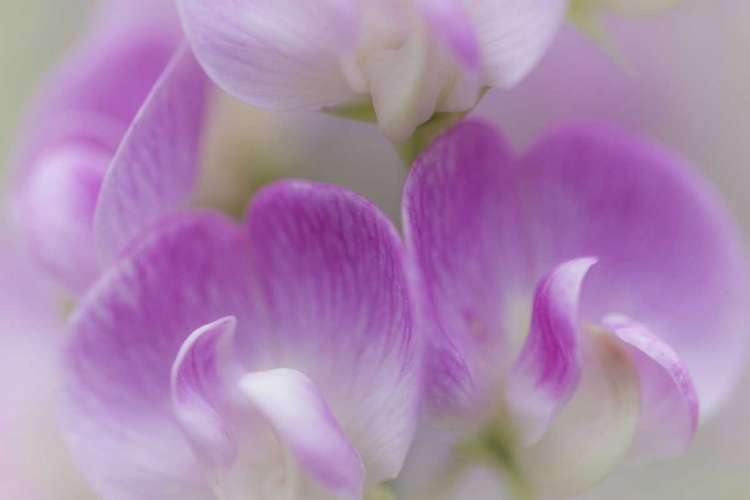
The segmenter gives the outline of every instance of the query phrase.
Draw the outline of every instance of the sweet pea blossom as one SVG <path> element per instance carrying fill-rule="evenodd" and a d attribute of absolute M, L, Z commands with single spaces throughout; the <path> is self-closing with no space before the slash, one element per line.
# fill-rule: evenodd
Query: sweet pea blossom
<path fill-rule="evenodd" d="M 88 480 L 104 498 L 215 499 L 357 499 L 381 494 L 380 485 L 398 474 L 416 428 L 421 364 L 400 240 L 390 221 L 369 203 L 342 188 L 302 181 L 283 181 L 262 190 L 251 205 L 244 224 L 214 213 L 190 212 L 160 221 L 124 254 L 81 303 L 71 319 L 63 363 L 65 367 L 62 424 L 74 456 Z"/>
<path fill-rule="evenodd" d="M 713 189 L 679 157 L 649 142 L 602 125 L 572 124 L 551 133 L 518 159 L 495 130 L 480 122 L 465 122 L 436 141 L 415 163 L 405 189 L 403 209 L 408 250 L 422 277 L 426 314 L 432 324 L 426 366 L 426 401 L 439 430 L 424 428 L 407 463 L 398 492 L 406 498 L 466 498 L 467 479 L 479 467 L 502 473 L 495 490 L 473 491 L 471 498 L 498 498 L 503 488 L 521 498 L 570 496 L 585 491 L 621 462 L 632 463 L 677 456 L 688 448 L 700 421 L 714 414 L 728 397 L 744 365 L 748 301 L 746 256 L 733 219 Z"/>
<path fill-rule="evenodd" d="M 210 76 L 225 90 L 254 106 L 273 109 L 322 108 L 346 104 L 371 102 L 381 128 L 390 139 L 399 142 L 409 138 L 419 124 L 424 123 L 436 112 L 465 112 L 474 107 L 484 86 L 511 87 L 524 77 L 540 58 L 565 18 L 569 0 L 385 0 L 330 0 L 309 2 L 294 0 L 177 0 L 186 34 L 197 56 Z"/>
<path fill-rule="evenodd" d="M 107 263 L 141 230 L 165 213 L 183 205 L 194 187 L 201 126 L 209 89 L 207 79 L 187 48 L 180 48 L 182 35 L 174 10 L 167 2 L 132 2 L 112 1 L 105 3 L 94 17 L 90 30 L 50 74 L 37 96 L 19 133 L 20 145 L 15 164 L 13 195 L 17 222 L 25 236 L 34 259 L 70 297 L 80 297 L 96 278 L 102 265 Z M 161 157 L 165 168 L 157 172 L 145 170 L 142 165 L 155 165 L 148 157 L 156 153 L 154 129 L 166 129 L 172 141 L 180 142 L 183 147 L 175 157 Z M 142 187 L 130 206 L 124 207 L 123 197 L 131 193 L 135 183 Z M 114 219 L 121 227 L 116 235 L 111 228 Z M 121 218 L 126 210 L 130 217 L 127 221 Z"/>

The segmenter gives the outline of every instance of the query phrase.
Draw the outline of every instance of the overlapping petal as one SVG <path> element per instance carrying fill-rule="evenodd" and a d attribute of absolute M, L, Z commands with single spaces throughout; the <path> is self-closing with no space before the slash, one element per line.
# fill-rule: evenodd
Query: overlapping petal
<path fill-rule="evenodd" d="M 429 334 L 427 385 L 428 409 L 465 418 L 467 393 L 486 406 L 462 427 L 469 451 L 507 467 L 520 490 L 536 494 L 573 495 L 590 488 L 626 457 L 638 462 L 682 453 L 693 439 L 699 416 L 708 418 L 731 392 L 747 351 L 743 327 L 747 323 L 746 254 L 733 219 L 713 189 L 684 161 L 649 142 L 603 125 L 569 124 L 548 135 L 522 158 L 513 158 L 500 135 L 484 124 L 469 121 L 459 124 L 429 147 L 416 161 L 406 185 L 404 197 L 405 233 L 410 254 L 418 268 L 428 303 L 427 314 L 435 326 Z M 598 262 L 588 273 L 576 307 L 577 286 L 561 287 L 562 294 L 543 293 L 554 288 L 549 270 L 563 268 L 592 255 Z M 539 296 L 555 297 L 568 306 L 546 310 L 562 314 L 540 314 Z M 538 363 L 544 352 L 561 354 Z M 516 370 L 506 361 L 520 355 Z M 518 379 L 518 366 L 531 375 Z M 560 349 L 533 349 L 545 345 Z"/>
<path fill-rule="evenodd" d="M 268 344 L 263 350 L 274 355 L 262 364 L 270 367 L 281 361 L 307 375 L 321 388 L 331 409 L 365 462 L 369 480 L 375 484 L 396 476 L 406 455 L 416 424 L 418 373 L 420 369 L 417 336 L 412 330 L 413 319 L 408 299 L 408 286 L 399 237 L 391 223 L 370 202 L 336 187 L 291 180 L 266 189 L 257 196 L 249 212 L 246 223 L 254 246 L 254 258 L 271 336 L 264 339 Z"/>
<path fill-rule="evenodd" d="M 704 415 L 712 413 L 730 392 L 738 375 L 745 350 L 743 326 L 746 322 L 745 254 L 738 232 L 725 206 L 711 188 L 680 159 L 653 144 L 605 126 L 569 125 L 549 135 L 521 160 L 514 160 L 509 153 L 497 154 L 503 139 L 486 126 L 472 122 L 461 124 L 436 142 L 415 164 L 404 195 L 407 236 L 423 274 L 440 324 L 454 342 L 482 344 L 484 338 L 510 337 L 509 331 L 526 332 L 527 322 L 512 327 L 514 310 L 529 318 L 530 305 L 511 298 L 529 296 L 539 278 L 560 263 L 590 255 L 599 259 L 586 281 L 581 300 L 581 320 L 597 323 L 609 313 L 619 312 L 637 320 L 671 346 L 691 373 Z M 493 347 L 498 357 L 512 354 L 500 344 Z M 446 299 L 451 290 L 458 290 L 456 300 Z M 486 335 L 468 335 L 479 330 Z"/>
<path fill-rule="evenodd" d="M 684 160 L 650 142 L 600 124 L 571 124 L 551 133 L 523 158 L 518 180 L 535 274 L 559 262 L 585 255 L 595 255 L 599 261 L 588 277 L 581 301 L 581 318 L 597 322 L 612 312 L 625 315 L 642 324 L 676 352 L 691 374 L 701 405 L 701 416 L 711 415 L 728 396 L 740 372 L 746 349 L 747 297 L 745 249 L 729 211 L 714 189 Z"/>
<path fill-rule="evenodd" d="M 699 415 L 699 400 L 689 372 L 674 350 L 640 324 L 621 316 L 612 316 L 605 318 L 603 325 L 624 342 L 630 346 L 639 378 L 641 395 L 639 425 L 630 453 L 634 461 L 646 461 L 656 458 L 672 458 L 685 452 L 697 430 Z"/>
<path fill-rule="evenodd" d="M 267 0 L 250 2 L 245 0 L 179 0 L 178 4 L 186 33 L 197 56 L 210 76 L 228 92 L 254 105 L 271 108 L 289 109 L 303 107 L 320 107 L 332 103 L 351 100 L 357 96 L 348 88 L 341 59 L 354 50 L 358 34 L 359 10 L 356 2 L 349 0 L 326 0 L 322 2 L 300 2 L 296 0 Z"/>
<path fill-rule="evenodd" d="M 311 4 L 294 0 L 273 1 L 223 0 L 219 2 L 203 0 L 178 0 L 187 37 L 208 74 L 229 93 L 255 106 L 274 109 L 315 108 L 372 100 L 381 129 L 394 142 L 406 141 L 418 126 L 431 118 L 436 111 L 465 112 L 477 104 L 481 86 L 510 87 L 518 83 L 541 58 L 565 17 L 568 0 L 529 1 L 501 0 L 401 0 L 377 1 L 328 0 Z"/>
<path fill-rule="evenodd" d="M 105 262 L 109 262 L 148 226 L 167 214 L 185 205 L 193 193 L 197 177 L 201 139 L 209 92 L 209 81 L 188 47 L 184 45 L 177 52 L 157 82 L 125 136 L 105 176 L 97 202 L 94 224 L 97 254 Z"/>
<path fill-rule="evenodd" d="M 595 261 L 591 259 L 579 259 L 561 264 L 543 278 L 536 287 L 530 328 L 526 341 L 512 369 L 507 387 L 506 397 L 515 421 L 521 423 L 523 436 L 521 440 L 527 444 L 536 442 L 573 395 L 581 379 L 582 363 L 579 345 L 579 330 L 578 303 L 584 277 Z"/>
<path fill-rule="evenodd" d="M 273 428 L 299 459 L 298 466 L 281 470 L 307 472 L 317 483 L 350 495 L 357 482 L 350 472 L 350 452 L 326 465 L 307 456 L 316 426 L 291 429 L 291 416 L 264 396 L 269 378 L 253 378 L 276 368 L 293 369 L 316 387 L 305 404 L 295 422 L 330 422 L 327 444 L 361 455 L 370 487 L 398 474 L 416 424 L 419 360 L 400 242 L 390 222 L 367 201 L 338 188 L 291 180 L 265 189 L 252 205 L 245 228 L 217 215 L 193 214 L 160 223 L 127 252 L 84 301 L 72 321 L 65 359 L 67 370 L 63 419 L 70 445 L 83 470 L 100 493 L 108 497 L 208 498 L 225 488 L 264 488 L 282 451 L 275 442 Z M 216 318 L 236 317 L 231 366 L 221 354 L 230 323 Z M 221 391 L 211 388 L 225 368 L 240 367 L 247 375 L 225 383 Z M 236 389 L 242 387 L 255 412 L 237 405 Z M 193 414 L 206 425 L 185 433 Z M 306 384 L 286 385 L 296 395 Z M 208 478 L 217 472 L 221 481 L 213 485 Z"/>
<path fill-rule="evenodd" d="M 523 467 L 521 474 L 537 494 L 569 497 L 584 492 L 601 480 L 619 464 L 629 451 L 638 428 L 640 397 L 638 374 L 624 344 L 611 334 L 594 331 L 587 331 L 581 335 L 580 346 L 582 365 L 582 376 L 580 384 L 571 400 L 562 410 L 541 439 L 532 446 L 518 449 L 518 459 Z"/>
<path fill-rule="evenodd" d="M 247 236 L 234 222 L 216 215 L 189 214 L 161 224 L 146 236 L 135 251 L 121 260 L 93 289 L 71 320 L 68 341 L 64 354 L 64 365 L 67 371 L 62 409 L 62 423 L 71 449 L 83 473 L 99 493 L 107 498 L 213 498 L 213 493 L 203 474 L 202 467 L 185 438 L 172 407 L 170 384 L 172 366 L 183 343 L 190 333 L 218 318 L 235 315 L 240 323 L 250 323 L 253 300 L 248 278 L 250 274 Z"/>
<path fill-rule="evenodd" d="M 235 317 L 227 317 L 199 328 L 188 337 L 180 348 L 172 368 L 171 379 L 171 392 L 174 411 L 198 459 L 211 468 L 216 469 L 232 466 L 238 453 L 236 440 L 225 412 L 231 403 L 231 391 L 226 387 L 231 381 L 230 371 L 235 365 L 232 361 L 232 342 L 235 334 L 236 322 Z"/>
<path fill-rule="evenodd" d="M 281 368 L 273 370 L 248 374 L 241 381 L 241 389 L 271 425 L 282 443 L 291 453 L 301 469 L 319 484 L 338 498 L 356 500 L 364 496 L 365 468 L 357 452 L 350 443 L 314 382 L 299 371 Z M 293 491 L 305 486 L 287 486 Z M 299 482 L 304 484 L 305 479 L 300 477 Z"/>
<path fill-rule="evenodd" d="M 430 307 L 436 319 L 435 333 L 430 342 L 443 347 L 430 352 L 428 365 L 450 367 L 450 370 L 429 370 L 429 389 L 433 398 L 442 400 L 438 405 L 446 410 L 453 393 L 466 395 L 467 384 L 481 393 L 480 400 L 490 392 L 498 371 L 509 368 L 513 360 L 511 349 L 515 309 L 522 315 L 530 312 L 532 304 L 525 304 L 524 288 L 527 252 L 520 231 L 520 215 L 515 200 L 512 152 L 492 129 L 477 123 L 466 122 L 454 128 L 425 151 L 417 160 L 407 181 L 404 194 L 403 213 L 405 237 L 422 275 Z M 529 325 L 527 316 L 518 326 L 525 337 Z"/>

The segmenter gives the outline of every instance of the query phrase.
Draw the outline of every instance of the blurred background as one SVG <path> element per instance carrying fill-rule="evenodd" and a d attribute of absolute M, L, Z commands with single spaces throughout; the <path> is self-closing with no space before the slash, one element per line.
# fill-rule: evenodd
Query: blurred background
<path fill-rule="evenodd" d="M 500 124 L 521 151 L 543 130 L 569 118 L 609 120 L 661 141 L 696 163 L 724 194 L 747 236 L 750 232 L 750 0 L 690 0 L 656 19 L 605 20 L 612 39 L 637 70 L 628 75 L 601 51 L 572 28 L 565 28 L 536 70 L 513 91 L 491 91 L 474 113 Z M 224 96 L 218 100 L 214 130 L 208 140 L 206 166 L 223 165 L 221 175 L 207 174 L 200 202 L 239 212 L 252 188 L 277 176 L 301 176 L 345 185 L 369 197 L 397 221 L 401 187 L 406 174 L 390 144 L 373 127 L 321 115 L 274 115 L 254 111 Z M 52 383 L 47 381 L 11 391 L 20 376 L 42 378 L 52 358 L 41 356 L 29 365 L 22 349 L 15 349 L 12 340 L 20 332 L 6 320 L 0 331 L 5 347 L 0 355 L 0 423 L 11 420 L 0 434 L 0 498 L 50 500 L 95 498 L 78 478 L 54 429 Z M 732 400 L 722 413 L 702 427 L 689 454 L 677 460 L 638 469 L 619 471 L 585 497 L 589 499 L 697 499 L 738 500 L 750 498 L 750 376 L 746 376 Z M 82 0 L 1 0 L 0 5 L 0 158 L 9 159 L 14 141 L 14 132 L 29 96 L 44 73 L 83 28 L 90 2 Z M 11 288 L 15 285 L 0 271 L 0 287 Z"/>

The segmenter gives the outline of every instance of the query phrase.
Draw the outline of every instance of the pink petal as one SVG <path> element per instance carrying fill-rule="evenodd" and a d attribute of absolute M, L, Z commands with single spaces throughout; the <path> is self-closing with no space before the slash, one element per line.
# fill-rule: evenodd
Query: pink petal
<path fill-rule="evenodd" d="M 94 223 L 97 253 L 107 263 L 120 252 L 145 228 L 166 214 L 179 208 L 189 200 L 196 182 L 199 157 L 199 145 L 209 92 L 208 80 L 187 46 L 183 46 L 174 56 L 130 127 L 105 177 L 97 205 Z"/>
<path fill-rule="evenodd" d="M 429 306 L 437 322 L 427 363 L 435 368 L 428 371 L 427 390 L 431 395 L 430 404 L 450 414 L 450 401 L 460 400 L 464 412 L 467 398 L 477 399 L 477 394 L 469 395 L 467 390 L 486 395 L 497 391 L 492 385 L 498 373 L 509 370 L 513 359 L 509 348 L 512 325 L 510 305 L 525 293 L 526 251 L 522 238 L 513 189 L 513 159 L 510 150 L 492 129 L 478 123 L 466 122 L 455 127 L 430 147 L 416 160 L 406 184 L 403 205 L 404 232 L 412 255 L 421 271 Z M 528 320 L 521 326 L 523 335 L 528 331 Z"/>
<path fill-rule="evenodd" d="M 580 259 L 561 264 L 542 279 L 536 289 L 529 334 L 514 366 L 507 387 L 506 397 L 514 419 L 522 426 L 523 440 L 528 444 L 538 440 L 555 417 L 568 402 L 577 388 L 581 378 L 582 366 L 578 344 L 579 327 L 578 304 L 583 280 L 590 267 L 595 263 L 595 259 Z"/>
<path fill-rule="evenodd" d="M 193 453 L 172 408 L 171 367 L 189 333 L 219 318 L 235 315 L 242 324 L 252 324 L 253 301 L 250 290 L 249 243 L 241 227 L 221 216 L 205 214 L 187 214 L 165 222 L 144 236 L 131 253 L 125 255 L 97 284 L 80 305 L 69 324 L 63 359 L 64 379 L 62 426 L 79 467 L 97 492 L 106 498 L 158 498 L 173 499 L 214 498 L 202 466 Z"/>
<path fill-rule="evenodd" d="M 639 374 L 641 391 L 641 404 L 638 430 L 630 453 L 637 461 L 645 461 L 657 458 L 672 458 L 682 454 L 687 450 L 698 428 L 699 408 L 698 397 L 687 368 L 671 348 L 643 326 L 622 316 L 610 316 L 604 320 L 603 325 L 631 347 Z"/>
<path fill-rule="evenodd" d="M 242 390 L 259 411 L 268 419 L 282 442 L 293 454 L 307 473 L 339 498 L 355 500 L 362 498 L 365 478 L 365 470 L 361 459 L 344 434 L 320 391 L 309 378 L 297 371 L 288 369 L 276 369 L 268 371 L 253 373 L 244 377 L 241 382 Z"/>
<path fill-rule="evenodd" d="M 595 254 L 599 262 L 588 278 L 581 302 L 581 318 L 595 323 L 613 311 L 636 319 L 676 352 L 691 374 L 701 403 L 702 417 L 713 413 L 729 395 L 744 365 L 748 322 L 747 261 L 739 230 L 727 207 L 712 186 L 684 160 L 653 143 L 603 125 L 572 124 L 548 135 L 525 157 L 518 181 L 523 200 L 530 247 L 533 251 L 535 275 L 564 260 Z"/>
<path fill-rule="evenodd" d="M 328 0 L 313 2 L 300 2 L 296 0 L 179 0 L 178 4 L 187 36 L 199 60 L 213 80 L 229 93 L 255 106 L 286 109 L 304 107 L 320 107 L 327 104 L 350 101 L 356 98 L 346 82 L 341 64 L 343 56 L 352 52 L 358 37 L 359 21 L 359 6 L 353 0 Z"/>
<path fill-rule="evenodd" d="M 182 346 L 173 365 L 171 377 L 171 391 L 174 410 L 194 450 L 201 461 L 213 468 L 230 467 L 236 458 L 237 452 L 235 438 L 225 413 L 228 402 L 225 374 L 221 372 L 225 367 L 231 348 L 236 326 L 236 318 L 228 317 L 202 327 L 191 334 Z"/>
<path fill-rule="evenodd" d="M 415 163 L 404 193 L 405 227 L 410 250 L 421 271 L 438 329 L 436 337 L 447 335 L 457 349 L 480 394 L 492 394 L 493 378 L 506 372 L 515 334 L 526 329 L 520 319 L 535 284 L 547 271 L 564 262 L 595 254 L 599 264 L 591 271 L 580 304 L 581 320 L 596 323 L 613 310 L 636 319 L 674 349 L 692 376 L 701 404 L 702 417 L 713 413 L 730 393 L 744 363 L 745 344 L 744 327 L 747 323 L 746 256 L 734 219 L 713 189 L 681 159 L 644 140 L 604 126 L 569 125 L 548 136 L 521 160 L 513 160 L 500 136 L 485 125 L 466 121 L 435 142 Z M 442 391 L 444 400 L 451 400 L 447 387 L 464 387 L 468 384 L 451 384 L 448 376 L 430 383 Z M 441 378 L 441 373 L 430 373 L 429 379 Z"/>
<path fill-rule="evenodd" d="M 160 223 L 135 242 L 87 297 L 72 318 L 64 360 L 66 369 L 63 423 L 71 448 L 88 480 L 106 497 L 176 498 L 193 490 L 201 495 L 211 490 L 203 468 L 210 457 L 226 457 L 221 447 L 208 446 L 198 460 L 181 424 L 173 410 L 170 368 L 189 334 L 222 317 L 238 318 L 233 350 L 240 365 L 251 371 L 282 367 L 297 370 L 316 383 L 341 428 L 362 457 L 372 485 L 394 477 L 399 472 L 416 425 L 420 366 L 417 340 L 413 337 L 409 292 L 398 234 L 385 216 L 363 199 L 341 188 L 289 180 L 264 189 L 252 205 L 245 229 L 222 217 L 205 214 L 186 215 Z M 211 359 L 214 324 L 195 336 L 181 356 L 182 362 Z M 194 390 L 204 378 L 187 378 Z M 233 433 L 242 430 L 230 414 Z"/>
<path fill-rule="evenodd" d="M 391 222 L 369 202 L 342 188 L 301 181 L 286 181 L 268 187 L 258 195 L 248 214 L 247 223 L 254 246 L 254 259 L 268 316 L 268 326 L 259 326 L 274 335 L 264 340 L 269 347 L 252 347 L 246 351 L 271 351 L 273 360 L 283 360 L 283 366 L 294 368 L 312 379 L 325 395 L 329 405 L 365 462 L 369 481 L 375 484 L 396 476 L 406 455 L 416 425 L 419 361 L 417 340 L 413 332 L 409 293 L 399 237 Z"/>

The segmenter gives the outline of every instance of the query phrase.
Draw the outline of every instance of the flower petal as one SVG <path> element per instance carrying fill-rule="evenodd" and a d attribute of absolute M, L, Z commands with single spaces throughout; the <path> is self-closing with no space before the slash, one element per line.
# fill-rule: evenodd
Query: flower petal
<path fill-rule="evenodd" d="M 636 319 L 675 350 L 694 379 L 703 417 L 714 412 L 730 393 L 744 363 L 747 341 L 745 330 L 748 323 L 747 262 L 743 244 L 732 216 L 713 188 L 683 160 L 652 143 L 607 126 L 591 124 L 570 124 L 547 136 L 524 159 L 518 182 L 524 203 L 524 214 L 536 276 L 563 261 L 586 255 L 596 255 L 599 263 L 591 272 L 581 300 L 581 318 L 595 323 L 613 311 Z"/>
<path fill-rule="evenodd" d="M 180 349 L 172 369 L 171 382 L 173 408 L 198 458 L 212 468 L 231 467 L 237 455 L 234 435 L 223 413 L 227 398 L 222 368 L 236 328 L 236 318 L 228 317 L 202 327 L 191 334 Z"/>
<path fill-rule="evenodd" d="M 471 72 L 478 72 L 481 68 L 482 59 L 480 43 L 468 13 L 465 5 L 459 0 L 414 0 L 415 4 L 429 24 L 433 35 L 439 38 L 451 51 L 459 65 Z"/>
<path fill-rule="evenodd" d="M 506 396 L 514 421 L 519 423 L 523 436 L 521 440 L 526 444 L 536 443 L 560 411 L 569 401 L 580 382 L 582 366 L 578 344 L 578 304 L 583 280 L 590 267 L 595 263 L 595 259 L 579 259 L 561 264 L 541 280 L 536 289 L 529 334 L 508 381 Z"/>
<path fill-rule="evenodd" d="M 464 2 L 480 40 L 482 51 L 485 84 L 494 87 L 508 88 L 514 86 L 530 71 L 543 55 L 564 21 L 569 0 L 531 0 L 520 2 L 501 0 L 469 0 Z"/>
<path fill-rule="evenodd" d="M 368 481 L 377 484 L 398 475 L 416 426 L 420 362 L 417 340 L 412 331 L 412 320 L 408 286 L 399 237 L 391 222 L 369 202 L 350 192 L 337 187 L 301 181 L 284 181 L 271 186 L 259 193 L 248 214 L 247 223 L 254 246 L 254 260 L 268 315 L 268 326 L 260 325 L 257 329 L 272 332 L 262 340 L 268 345 L 242 348 L 241 352 L 269 351 L 271 359 L 254 361 L 261 366 L 293 368 L 308 376 L 320 389 L 342 428 L 362 457 L 368 472 Z"/>
<path fill-rule="evenodd" d="M 269 371 L 252 373 L 242 379 L 241 388 L 254 405 L 270 422 L 280 439 L 290 450 L 306 472 L 338 497 L 354 500 L 361 499 L 363 495 L 365 470 L 361 459 L 344 434 L 322 395 L 311 380 L 299 372 L 289 369 L 277 369 Z"/>
<path fill-rule="evenodd" d="M 441 137 L 416 160 L 406 184 L 403 205 L 404 230 L 410 253 L 420 270 L 423 279 L 430 310 L 436 321 L 429 358 L 439 357 L 428 362 L 436 367 L 450 367 L 450 371 L 430 369 L 427 382 L 430 404 L 450 413 L 450 402 L 459 394 L 462 401 L 466 400 L 466 388 L 475 386 L 477 400 L 496 392 L 493 382 L 510 369 L 513 353 L 509 351 L 513 327 L 512 309 L 526 294 L 517 286 L 523 283 L 527 255 L 520 231 L 520 216 L 515 202 L 512 153 L 493 129 L 474 122 L 463 122 Z M 524 318 L 520 334 L 525 335 L 528 330 L 528 319 Z"/>
<path fill-rule="evenodd" d="M 629 450 L 637 429 L 640 397 L 638 376 L 624 344 L 608 332 L 586 331 L 581 338 L 583 369 L 581 382 L 575 394 L 540 440 L 529 448 L 520 448 L 519 459 L 527 480 L 535 492 L 557 496 L 571 496 L 584 492 L 602 479 L 619 463 Z"/>
<path fill-rule="evenodd" d="M 620 339 L 632 347 L 640 381 L 641 405 L 638 431 L 630 454 L 637 461 L 645 461 L 657 458 L 672 458 L 686 452 L 697 429 L 699 414 L 698 396 L 686 367 L 670 347 L 641 325 L 625 317 L 619 316 L 609 316 L 603 321 L 603 325 Z"/>
<path fill-rule="evenodd" d="M 76 461 L 88 480 L 102 497 L 117 499 L 139 498 L 190 499 L 214 498 L 209 482 L 186 439 L 172 408 L 171 368 L 183 343 L 190 333 L 218 318 L 235 315 L 239 324 L 252 324 L 253 301 L 250 289 L 249 243 L 241 227 L 225 217 L 208 214 L 187 214 L 164 222 L 145 235 L 131 252 L 123 256 L 89 293 L 70 321 L 63 357 L 64 383 L 61 412 L 62 426 Z"/>
<path fill-rule="evenodd" d="M 209 88 L 208 79 L 185 44 L 175 55 L 129 129 L 105 177 L 97 205 L 94 223 L 97 253 L 106 262 L 111 261 L 135 237 L 150 224 L 187 202 L 191 195 L 197 178 L 199 147 Z"/>
<path fill-rule="evenodd" d="M 359 6 L 353 0 L 327 0 L 320 2 L 300 2 L 296 0 L 179 0 L 178 4 L 186 34 L 199 60 L 213 80 L 226 91 L 252 105 L 267 108 L 287 109 L 303 107 L 321 107 L 328 104 L 350 101 L 356 98 L 346 82 L 341 57 L 352 52 L 358 36 L 359 18 Z"/>

